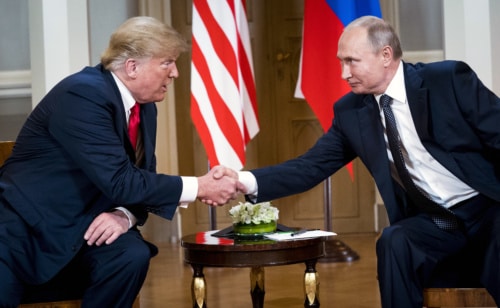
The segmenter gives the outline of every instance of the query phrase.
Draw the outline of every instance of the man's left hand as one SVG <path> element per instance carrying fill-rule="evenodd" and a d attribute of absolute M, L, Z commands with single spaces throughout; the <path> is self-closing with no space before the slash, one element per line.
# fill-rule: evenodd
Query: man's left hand
<path fill-rule="evenodd" d="M 100 246 L 104 243 L 108 245 L 114 241 L 121 235 L 127 232 L 129 228 L 129 221 L 127 216 L 122 212 L 118 210 L 115 211 L 102 213 L 96 217 L 90 225 L 85 234 L 84 238 L 89 246 L 94 245 Z"/>

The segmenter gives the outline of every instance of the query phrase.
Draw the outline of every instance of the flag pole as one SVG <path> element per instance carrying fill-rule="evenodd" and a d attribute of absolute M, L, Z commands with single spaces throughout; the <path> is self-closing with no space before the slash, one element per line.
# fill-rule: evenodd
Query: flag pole
<path fill-rule="evenodd" d="M 324 250 L 325 256 L 318 261 L 323 263 L 330 262 L 347 262 L 354 261 L 359 259 L 359 255 L 348 246 L 340 240 L 331 237 L 325 241 Z M 332 217 L 331 190 L 331 175 L 324 182 L 324 215 L 325 219 L 324 223 L 326 231 L 333 231 L 332 224 Z"/>
<path fill-rule="evenodd" d="M 209 212 L 208 210 L 209 220 L 209 229 L 212 230 L 216 230 L 217 226 L 216 207 L 212 206 L 208 206 Z M 208 173 L 210 170 L 210 162 L 211 161 L 207 160 L 207 165 Z"/>
<path fill-rule="evenodd" d="M 213 206 L 209 206 L 209 226 L 210 230 L 216 230 L 217 226 L 216 215 L 216 208 Z"/>
<path fill-rule="evenodd" d="M 324 203 L 325 223 L 324 221 L 325 230 L 329 231 L 333 231 L 332 225 L 331 196 L 331 176 L 329 176 L 324 182 Z"/>

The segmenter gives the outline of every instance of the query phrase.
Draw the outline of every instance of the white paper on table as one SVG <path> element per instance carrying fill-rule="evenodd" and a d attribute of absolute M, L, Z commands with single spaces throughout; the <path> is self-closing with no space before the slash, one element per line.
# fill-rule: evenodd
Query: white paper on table
<path fill-rule="evenodd" d="M 280 241 L 293 240 L 311 238 L 320 237 L 333 236 L 337 235 L 336 233 L 328 231 L 318 230 L 310 230 L 312 231 L 307 231 L 303 233 L 294 235 L 293 232 L 278 232 L 270 234 L 266 234 L 265 237 L 276 241 Z"/>

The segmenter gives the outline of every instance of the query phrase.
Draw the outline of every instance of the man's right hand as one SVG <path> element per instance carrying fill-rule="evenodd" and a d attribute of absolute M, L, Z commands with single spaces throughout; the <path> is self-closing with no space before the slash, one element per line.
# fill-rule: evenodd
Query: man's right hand
<path fill-rule="evenodd" d="M 238 181 L 238 173 L 232 169 L 222 166 L 216 166 L 203 176 L 198 177 L 198 199 L 207 204 L 213 206 L 223 205 L 232 200 L 236 199 L 239 193 L 245 193 L 245 186 Z"/>

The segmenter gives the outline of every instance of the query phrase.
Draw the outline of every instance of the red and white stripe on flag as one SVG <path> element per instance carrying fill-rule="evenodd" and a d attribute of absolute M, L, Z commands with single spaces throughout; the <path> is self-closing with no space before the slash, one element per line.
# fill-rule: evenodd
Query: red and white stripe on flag
<path fill-rule="evenodd" d="M 245 165 L 245 145 L 259 132 L 256 97 L 250 40 L 246 15 L 245 0 L 193 0 L 192 40 L 191 93 L 191 117 L 207 153 L 211 167 L 221 164 L 239 170 Z"/>

